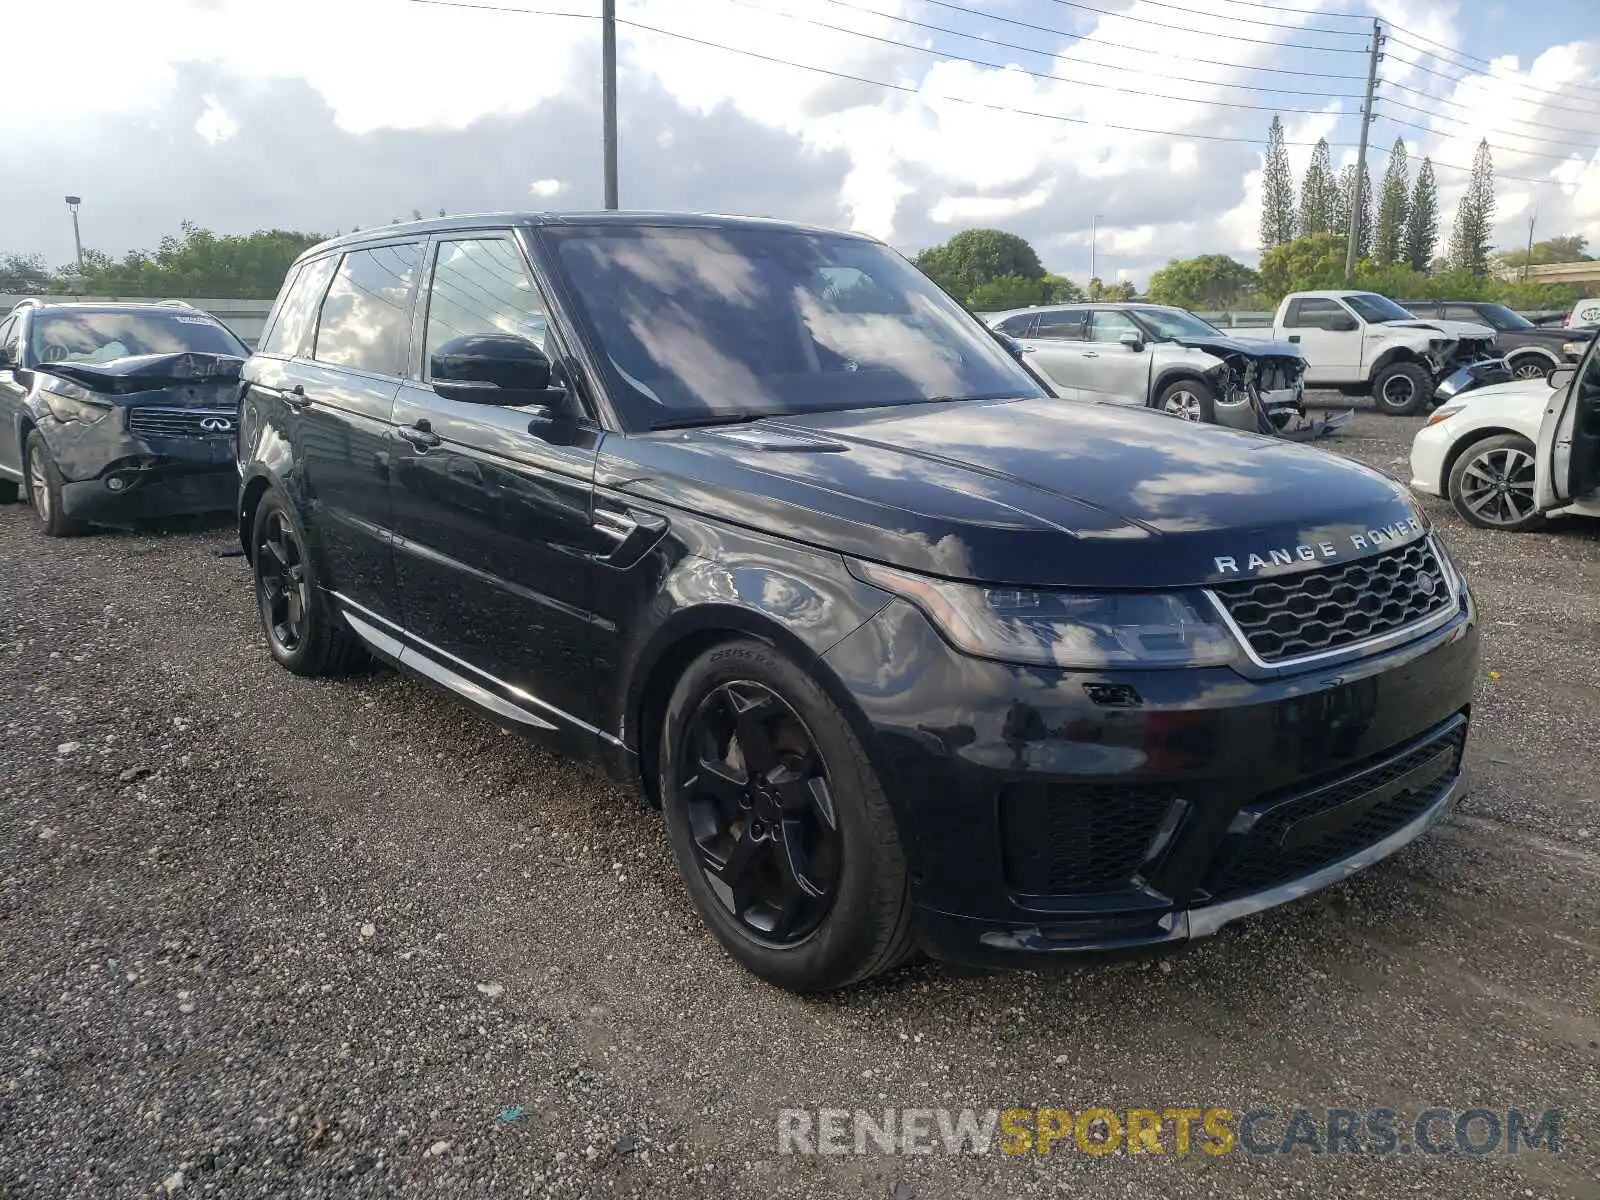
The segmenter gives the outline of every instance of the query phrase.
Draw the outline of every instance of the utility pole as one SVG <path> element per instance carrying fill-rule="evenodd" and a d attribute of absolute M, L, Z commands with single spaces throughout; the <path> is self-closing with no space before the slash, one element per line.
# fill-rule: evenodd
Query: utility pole
<path fill-rule="evenodd" d="M 84 264 L 78 213 L 82 198 L 74 195 L 67 195 L 65 201 L 71 214 L 73 224 L 77 269 L 81 278 Z"/>
<path fill-rule="evenodd" d="M 1526 283 L 1531 262 L 1531 255 L 1534 242 L 1534 232 L 1537 215 L 1537 205 L 1530 217 L 1527 247 L 1524 264 L 1521 275 L 1521 282 Z"/>
<path fill-rule="evenodd" d="M 1374 20 L 1366 89 L 1362 113 L 1355 181 L 1350 202 L 1351 214 L 1345 268 L 1346 281 L 1352 283 L 1364 214 L 1362 202 L 1367 168 L 1366 164 L 1370 125 L 1374 116 L 1374 99 L 1377 82 L 1377 69 L 1382 56 L 1382 47 L 1385 40 L 1380 21 Z"/>
<path fill-rule="evenodd" d="M 616 0 L 602 0 L 602 65 L 604 188 L 604 208 L 615 211 L 619 206 L 618 193 L 618 155 L 616 89 Z"/>
<path fill-rule="evenodd" d="M 1093 214 L 1091 224 L 1091 261 L 1090 282 L 1092 283 L 1097 273 L 1097 228 L 1098 222 L 1101 218 L 1102 214 Z"/>

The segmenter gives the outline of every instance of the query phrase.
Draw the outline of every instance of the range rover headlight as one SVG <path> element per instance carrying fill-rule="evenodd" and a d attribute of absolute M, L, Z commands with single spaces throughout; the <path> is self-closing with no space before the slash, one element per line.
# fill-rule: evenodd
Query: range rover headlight
<path fill-rule="evenodd" d="M 111 411 L 110 406 L 92 403 L 80 399 L 45 390 L 42 394 L 43 401 L 57 421 L 78 423 L 86 425 L 93 424 L 101 419 Z"/>
<path fill-rule="evenodd" d="M 1233 637 L 1195 600 L 1178 593 L 1095 592 L 997 587 L 940 580 L 872 563 L 854 562 L 851 569 L 862 579 L 915 603 L 953 645 L 971 655 L 1008 662 L 1090 670 L 1118 667 L 1189 667 L 1225 665 L 1234 661 L 1237 645 Z"/>

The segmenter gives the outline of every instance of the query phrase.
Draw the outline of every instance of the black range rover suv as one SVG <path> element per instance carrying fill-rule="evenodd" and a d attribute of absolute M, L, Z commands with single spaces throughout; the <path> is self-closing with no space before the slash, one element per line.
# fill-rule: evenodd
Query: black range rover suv
<path fill-rule="evenodd" d="M 1342 457 L 1124 407 L 1057 401 L 978 323 L 893 251 L 865 237 L 757 220 L 612 213 L 454 218 L 364 232 L 314 247 L 293 268 L 243 380 L 239 520 L 271 653 L 297 674 L 340 673 L 375 655 L 454 693 L 509 727 L 604 766 L 660 803 L 691 898 L 725 948 L 760 976 L 799 990 L 842 986 L 892 966 L 918 946 L 946 959 L 993 965 L 1170 946 L 1338 880 L 1407 844 L 1457 800 L 1479 635 L 1467 585 L 1402 486 Z"/>

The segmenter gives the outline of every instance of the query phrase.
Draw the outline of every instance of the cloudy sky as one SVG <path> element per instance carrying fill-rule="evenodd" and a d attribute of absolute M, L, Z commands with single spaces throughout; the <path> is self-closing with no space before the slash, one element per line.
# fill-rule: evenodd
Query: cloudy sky
<path fill-rule="evenodd" d="M 1498 244 L 1520 245 L 1536 208 L 1539 237 L 1578 232 L 1600 246 L 1600 27 L 1595 0 L 741 0 L 620 0 L 621 200 L 624 206 L 754 213 L 860 228 L 913 252 L 974 224 L 999 226 L 1029 237 L 1052 270 L 1087 277 L 1092 220 L 1098 214 L 1100 274 L 1141 280 L 1169 258 L 1215 251 L 1255 259 L 1261 144 L 1274 111 L 1283 115 L 1297 172 L 1320 135 L 1335 143 L 1335 163 L 1354 159 L 1371 17 L 1391 26 L 1372 141 L 1383 152 L 1399 137 L 1437 162 L 1447 223 L 1479 137 L 1489 136 L 1500 178 Z M 155 242 L 186 218 L 226 233 L 273 227 L 330 232 L 422 213 L 600 206 L 599 0 L 482 0 L 479 7 L 415 0 L 72 0 L 22 5 L 6 19 L 7 103 L 0 116 L 0 249 L 71 259 L 71 228 L 62 195 L 81 193 L 85 243 L 116 254 Z"/>

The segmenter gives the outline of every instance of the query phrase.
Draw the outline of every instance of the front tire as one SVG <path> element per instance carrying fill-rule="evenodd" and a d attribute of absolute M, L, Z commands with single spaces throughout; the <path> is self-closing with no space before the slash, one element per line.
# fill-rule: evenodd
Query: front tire
<path fill-rule="evenodd" d="M 1518 435 L 1506 434 L 1487 438 L 1472 445 L 1462 452 L 1452 466 L 1448 481 L 1449 498 L 1461 517 L 1477 527 L 1517 532 L 1533 530 L 1545 523 L 1535 501 L 1535 448 L 1531 442 Z"/>
<path fill-rule="evenodd" d="M 1152 407 L 1173 416 L 1197 423 L 1216 424 L 1216 393 L 1210 385 L 1197 380 L 1181 379 L 1166 385 L 1157 396 Z"/>
<path fill-rule="evenodd" d="M 1529 355 L 1510 358 L 1508 365 L 1513 379 L 1520 380 L 1545 379 L 1555 369 L 1548 360 L 1538 355 Z"/>
<path fill-rule="evenodd" d="M 41 433 L 33 429 L 25 443 L 24 468 L 28 499 L 33 508 L 43 533 L 52 537 L 71 537 L 84 533 L 88 527 L 86 523 L 67 517 L 64 510 L 63 491 L 64 479 Z"/>
<path fill-rule="evenodd" d="M 757 976 L 792 991 L 811 992 L 845 987 L 897 966 L 913 952 L 907 872 L 892 814 L 876 775 L 840 708 L 804 669 L 769 645 L 746 639 L 717 645 L 697 658 L 681 676 L 667 705 L 660 740 L 659 787 L 670 842 L 695 907 L 729 954 Z"/>
<path fill-rule="evenodd" d="M 1387 414 L 1399 416 L 1415 415 L 1428 404 L 1435 386 L 1433 376 L 1424 366 L 1413 362 L 1398 362 L 1384 369 L 1373 382 L 1372 395 L 1378 409 Z"/>
<path fill-rule="evenodd" d="M 268 646 L 274 658 L 290 672 L 304 676 L 333 676 L 351 673 L 368 663 L 365 646 L 331 606 L 317 581 L 304 534 L 290 503 L 279 493 L 268 492 L 257 507 L 252 532 L 250 557 L 259 613 Z"/>

